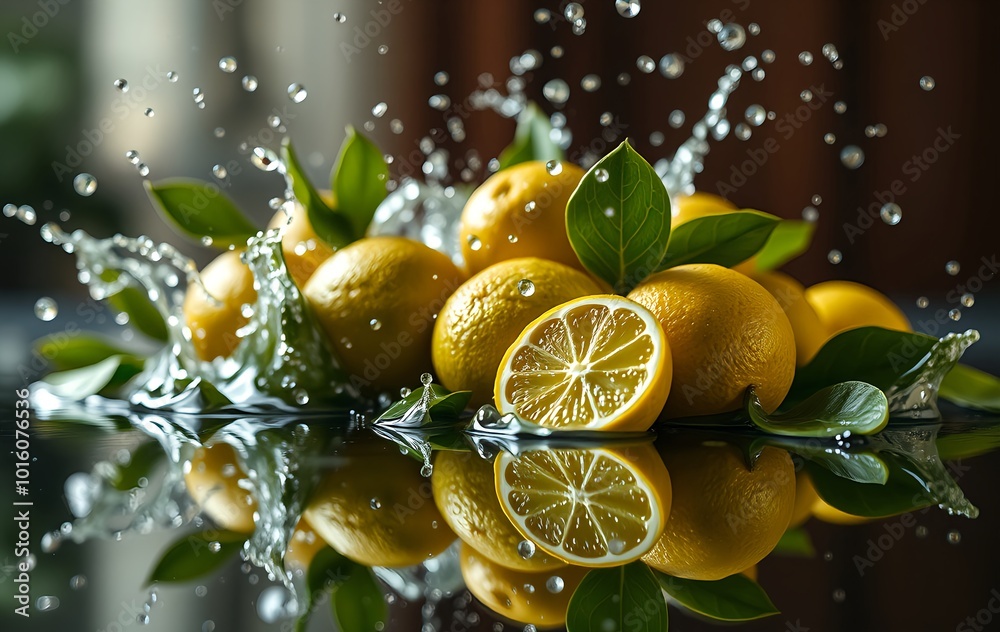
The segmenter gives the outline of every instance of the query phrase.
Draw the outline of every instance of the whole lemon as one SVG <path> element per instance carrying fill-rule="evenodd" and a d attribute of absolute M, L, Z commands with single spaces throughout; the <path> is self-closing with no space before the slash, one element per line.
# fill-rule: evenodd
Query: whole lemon
<path fill-rule="evenodd" d="M 467 273 L 472 275 L 498 262 L 519 257 L 540 257 L 562 263 L 582 270 L 582 265 L 571 246 L 566 232 L 565 215 L 567 202 L 584 174 L 582 169 L 567 162 L 559 162 L 557 168 L 548 168 L 545 162 L 533 161 L 516 165 L 494 174 L 472 193 L 463 210 L 459 227 L 459 237 Z"/>
<path fill-rule="evenodd" d="M 791 276 L 777 271 L 751 273 L 749 276 L 767 290 L 776 300 L 790 322 L 795 340 L 797 366 L 803 366 L 809 362 L 821 348 L 828 338 L 826 326 L 822 322 L 810 303 L 805 299 L 805 288 Z"/>
<path fill-rule="evenodd" d="M 374 389 L 393 391 L 416 384 L 421 374 L 431 370 L 430 350 L 435 318 L 447 299 L 461 283 L 461 273 L 447 256 L 420 243 L 400 237 L 373 237 L 359 240 L 338 251 L 320 265 L 303 288 L 303 293 L 354 384 Z"/>
<path fill-rule="evenodd" d="M 507 349 L 528 324 L 553 307 L 574 298 L 599 293 L 600 287 L 586 274 L 562 264 L 538 258 L 530 257 L 502 261 L 480 272 L 461 285 L 445 303 L 434 325 L 431 355 L 435 371 L 441 383 L 450 390 L 472 390 L 472 405 L 481 405 L 491 401 L 498 369 Z"/>
<path fill-rule="evenodd" d="M 787 451 L 772 447 L 765 447 L 752 468 L 748 467 L 741 452 L 733 445 L 718 441 L 695 442 L 668 445 L 661 453 L 672 483 L 673 501 L 663 534 L 651 551 L 641 558 L 649 565 L 673 576 L 699 580 L 717 580 L 743 571 L 756 564 L 774 549 L 789 523 L 795 499 L 796 478 L 792 461 Z"/>
<path fill-rule="evenodd" d="M 814 309 L 827 331 L 827 336 L 831 338 L 841 332 L 858 327 L 873 326 L 902 331 L 912 331 L 910 324 L 900 309 L 888 298 L 876 290 L 858 283 L 837 280 L 820 283 L 806 289 L 805 298 Z"/>
<path fill-rule="evenodd" d="M 192 341 L 196 354 L 203 360 L 209 361 L 217 357 L 229 357 L 240 341 L 235 333 L 250 320 L 242 314 L 242 305 L 256 303 L 257 295 L 251 270 L 240 259 L 240 253 L 236 251 L 227 251 L 218 256 L 203 269 L 200 274 L 203 286 L 196 283 L 189 284 L 182 307 L 184 317 L 191 334 Z"/>
<path fill-rule="evenodd" d="M 812 516 L 813 506 L 820 499 L 807 472 L 803 470 L 796 473 L 796 490 L 795 501 L 791 518 L 789 524 L 789 528 L 799 526 L 805 522 Z"/>
<path fill-rule="evenodd" d="M 566 565 L 539 550 L 526 559 L 518 553 L 518 545 L 525 539 L 505 515 L 495 491 L 494 467 L 490 462 L 471 452 L 442 451 L 437 453 L 431 478 L 434 500 L 451 529 L 466 543 L 493 562 L 512 569 L 534 571 L 557 568 Z"/>
<path fill-rule="evenodd" d="M 792 327 L 776 300 L 761 286 L 742 274 L 713 264 L 692 264 L 672 268 L 653 275 L 630 292 L 628 297 L 649 309 L 659 320 L 667 337 L 673 360 L 673 384 L 663 412 L 669 418 L 723 413 L 741 408 L 746 388 L 753 384 L 765 410 L 772 411 L 778 407 L 789 390 L 794 376 L 796 352 Z"/>
<path fill-rule="evenodd" d="M 289 215 L 280 210 L 274 215 L 268 225 L 269 229 L 282 229 L 282 249 L 287 269 L 297 285 L 302 288 L 319 265 L 333 254 L 334 250 L 321 239 L 310 224 L 306 209 L 297 201 L 294 209 Z"/>
<path fill-rule="evenodd" d="M 227 443 L 218 443 L 208 446 L 198 446 L 189 463 L 184 466 L 184 483 L 191 497 L 208 516 L 221 528 L 240 533 L 251 533 L 255 530 L 254 514 L 257 509 L 257 502 L 250 490 L 251 486 L 245 470 L 233 446 Z"/>
<path fill-rule="evenodd" d="M 707 192 L 696 192 L 689 195 L 677 196 L 671 200 L 671 226 L 675 227 L 697 218 L 733 212 L 739 210 L 737 206 L 725 198 Z"/>
<path fill-rule="evenodd" d="M 283 559 L 284 566 L 287 571 L 295 573 L 306 573 L 312 561 L 318 552 L 328 546 L 325 540 L 320 537 L 304 517 L 300 517 L 289 540 Z"/>

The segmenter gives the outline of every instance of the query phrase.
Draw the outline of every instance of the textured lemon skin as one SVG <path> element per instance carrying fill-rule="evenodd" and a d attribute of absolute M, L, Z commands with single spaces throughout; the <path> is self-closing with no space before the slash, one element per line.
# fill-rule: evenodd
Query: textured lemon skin
<path fill-rule="evenodd" d="M 239 251 L 228 251 L 221 254 L 204 268 L 200 274 L 204 288 L 194 283 L 188 285 L 182 309 L 185 320 L 191 332 L 194 349 L 200 359 L 209 361 L 217 357 L 229 357 L 241 341 L 235 333 L 250 320 L 240 312 L 244 304 L 255 304 L 257 297 L 252 274 L 248 266 L 241 262 Z"/>
<path fill-rule="evenodd" d="M 511 569 L 526 571 L 539 571 L 561 567 L 565 564 L 540 551 L 525 559 L 518 552 L 518 545 L 524 538 L 505 515 L 495 491 L 494 470 L 493 465 L 472 452 L 441 451 L 437 453 L 431 478 L 434 499 L 442 515 L 456 535 L 479 553 L 495 563 Z"/>
<path fill-rule="evenodd" d="M 815 502 L 819 497 L 808 474 L 803 470 L 796 474 L 796 492 L 792 515 L 789 522 L 789 528 L 796 527 L 806 522 L 812 515 L 812 510 Z"/>
<path fill-rule="evenodd" d="M 837 280 L 825 282 L 814 285 L 805 290 L 805 296 L 825 327 L 830 338 L 844 331 L 858 327 L 873 326 L 908 332 L 912 331 L 912 327 L 900 309 L 885 296 L 876 290 L 858 283 Z"/>
<path fill-rule="evenodd" d="M 664 409 L 664 417 L 671 418 L 715 414 L 740 409 L 747 386 L 754 385 L 765 410 L 772 411 L 778 407 L 790 388 L 794 376 L 796 351 L 792 327 L 778 303 L 763 287 L 740 273 L 713 264 L 692 264 L 672 268 L 653 275 L 629 293 L 628 298 L 646 307 L 659 319 L 669 344 L 673 360 L 673 385 Z"/>
<path fill-rule="evenodd" d="M 770 271 L 751 273 L 749 276 L 768 291 L 776 300 L 788 319 L 792 328 L 795 340 L 797 366 L 807 365 L 828 339 L 827 329 L 812 306 L 805 298 L 805 289 L 800 283 L 790 276 L 781 272 Z"/>
<path fill-rule="evenodd" d="M 289 274 L 301 289 L 322 262 L 332 256 L 334 250 L 321 239 L 310 224 L 305 208 L 297 202 L 290 216 L 279 210 L 272 218 L 268 225 L 269 229 L 282 229 L 282 251 Z"/>
<path fill-rule="evenodd" d="M 559 263 L 533 257 L 527 257 L 500 262 L 480 272 L 461 285 L 445 303 L 434 325 L 431 358 L 440 383 L 450 390 L 472 390 L 471 406 L 479 406 L 491 402 L 498 368 L 507 349 L 526 326 L 545 311 L 570 299 L 600 292 L 599 286 L 584 273 Z M 528 297 L 517 285 L 525 279 L 531 282 L 532 290 Z"/>
<path fill-rule="evenodd" d="M 701 580 L 717 580 L 743 571 L 756 564 L 774 549 L 789 523 L 795 501 L 795 474 L 792 460 L 786 451 L 771 447 L 765 448 L 751 471 L 737 448 L 726 443 L 708 442 L 703 444 L 669 446 L 660 452 L 672 481 L 673 501 L 663 534 L 654 547 L 641 559 L 654 568 L 678 577 Z"/>
<path fill-rule="evenodd" d="M 436 315 L 450 295 L 461 283 L 462 275 L 447 256 L 420 243 L 400 237 L 373 237 L 359 240 L 338 251 L 319 266 L 302 290 L 324 332 L 354 383 L 370 389 L 394 392 L 417 384 L 422 373 L 431 371 L 431 339 Z"/>
<path fill-rule="evenodd" d="M 227 443 L 217 443 L 210 446 L 199 446 L 192 456 L 189 469 L 185 468 L 184 479 L 185 485 L 191 497 L 216 525 L 224 529 L 239 533 L 251 533 L 256 529 L 253 515 L 257 509 L 257 502 L 250 490 L 241 486 L 240 481 L 246 479 L 247 475 L 233 446 Z"/>
<path fill-rule="evenodd" d="M 459 237 L 467 272 L 470 276 L 502 260 L 531 256 L 549 259 L 583 270 L 583 267 L 570 244 L 565 225 L 565 215 L 567 202 L 584 174 L 583 170 L 568 162 L 561 162 L 562 171 L 556 175 L 548 174 L 545 162 L 532 161 L 519 164 L 494 174 L 472 193 L 463 210 L 459 227 Z"/>

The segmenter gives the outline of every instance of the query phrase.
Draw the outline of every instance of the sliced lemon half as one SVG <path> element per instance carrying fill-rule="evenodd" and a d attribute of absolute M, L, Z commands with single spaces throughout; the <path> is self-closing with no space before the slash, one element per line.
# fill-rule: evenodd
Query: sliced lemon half
<path fill-rule="evenodd" d="M 547 427 L 575 430 L 645 431 L 657 419 L 669 394 L 672 374 L 672 363 L 669 347 L 660 323 L 646 308 L 621 296 L 598 295 L 571 300 L 548 311 L 528 325 L 508 349 L 498 371 L 495 387 L 495 402 L 502 413 L 514 412 L 522 418 Z"/>
<path fill-rule="evenodd" d="M 669 475 L 662 461 L 651 445 L 642 445 L 625 448 L 603 448 L 530 451 L 516 457 L 504 451 L 495 460 L 496 490 L 503 510 L 519 532 L 530 542 L 552 556 L 571 564 L 592 567 L 618 566 L 637 559 L 650 550 L 661 536 L 670 508 L 672 495 Z"/>

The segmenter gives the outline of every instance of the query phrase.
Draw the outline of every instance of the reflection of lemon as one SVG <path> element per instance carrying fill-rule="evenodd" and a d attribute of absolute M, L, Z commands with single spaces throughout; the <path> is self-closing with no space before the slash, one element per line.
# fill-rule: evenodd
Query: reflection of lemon
<path fill-rule="evenodd" d="M 398 451 L 394 446 L 373 444 L 370 449 L 357 449 L 342 460 L 340 465 L 326 472 L 314 489 L 303 515 L 313 527 L 334 550 L 363 565 L 395 567 L 414 565 L 442 552 L 455 538 L 433 502 L 430 481 L 420 475 L 421 464 Z"/>
<path fill-rule="evenodd" d="M 287 268 L 295 283 L 300 287 L 304 286 L 318 266 L 333 254 L 334 250 L 319 237 L 309 222 L 306 209 L 297 201 L 295 207 L 290 216 L 279 210 L 272 218 L 268 226 L 269 229 L 280 228 L 282 232 L 282 250 Z"/>
<path fill-rule="evenodd" d="M 791 386 L 795 367 L 795 342 L 791 325 L 774 298 L 758 284 L 738 272 L 710 264 L 694 264 L 675 267 L 654 275 L 631 291 L 627 297 L 648 308 L 662 324 L 673 357 L 673 384 L 664 411 L 669 418 L 723 413 L 741 408 L 746 387 L 754 385 L 765 411 L 772 411 L 779 406 Z"/>
<path fill-rule="evenodd" d="M 304 517 L 300 518 L 291 536 L 283 559 L 285 568 L 290 572 L 307 572 L 309 566 L 316 554 L 328 545 L 315 531 Z"/>
<path fill-rule="evenodd" d="M 529 572 L 510 569 L 495 563 L 463 542 L 460 553 L 460 566 L 463 578 L 469 591 L 482 603 L 495 613 L 523 624 L 530 624 L 540 627 L 557 627 L 565 622 L 567 606 L 574 591 L 587 572 L 585 568 L 569 566 L 543 572 Z"/>
<path fill-rule="evenodd" d="M 475 406 L 489 403 L 492 397 L 497 371 L 506 350 L 528 324 L 547 310 L 570 299 L 601 292 L 599 286 L 582 272 L 559 263 L 531 257 L 502 261 L 480 272 L 459 287 L 444 305 L 435 324 L 431 353 L 434 367 L 440 381 L 449 390 L 472 390 L 471 404 Z"/>
<path fill-rule="evenodd" d="M 824 522 L 840 525 L 853 525 L 862 524 L 874 520 L 872 518 L 850 514 L 830 505 L 817 495 L 811 509 L 812 515 Z"/>
<path fill-rule="evenodd" d="M 236 335 L 237 330 L 247 324 L 248 320 L 241 312 L 243 304 L 255 304 L 257 296 L 251 271 L 240 259 L 240 252 L 228 251 L 220 255 L 206 266 L 200 274 L 204 288 L 194 283 L 188 286 L 182 309 L 187 325 L 191 332 L 193 346 L 198 356 L 204 360 L 211 360 L 217 357 L 228 357 L 240 342 Z"/>
<path fill-rule="evenodd" d="M 460 273 L 447 256 L 420 243 L 400 237 L 374 237 L 359 240 L 338 251 L 319 266 L 304 287 L 303 294 L 354 383 L 383 390 L 394 390 L 415 384 L 421 374 L 431 370 L 430 351 L 434 319 L 448 297 L 460 285 Z"/>
<path fill-rule="evenodd" d="M 712 441 L 693 445 L 672 445 L 661 452 L 673 485 L 673 504 L 663 535 L 643 560 L 659 570 L 678 577 L 701 580 L 716 580 L 740 572 L 757 563 L 773 550 L 788 525 L 795 499 L 795 480 L 793 463 L 787 452 L 771 447 L 764 448 L 753 469 L 749 471 L 739 450 L 730 444 Z"/>
<path fill-rule="evenodd" d="M 812 306 L 827 330 L 827 334 L 830 338 L 845 330 L 868 326 L 873 326 L 902 331 L 912 331 L 910 324 L 900 309 L 885 296 L 877 291 L 862 284 L 845 281 L 829 281 L 809 287 L 805 292 L 806 299 Z"/>
<path fill-rule="evenodd" d="M 435 502 L 450 527 L 464 541 L 493 562 L 509 568 L 527 571 L 535 571 L 560 567 L 563 563 L 541 552 L 524 559 L 518 552 L 518 546 L 524 539 L 504 513 L 497 498 L 493 465 L 472 452 L 441 451 L 437 453 L 432 476 L 432 483 Z"/>
<path fill-rule="evenodd" d="M 671 506 L 671 479 L 652 445 L 640 445 L 626 448 L 535 450 L 516 457 L 503 451 L 495 461 L 496 491 L 504 511 L 523 536 L 548 553 L 568 563 L 593 567 L 617 566 L 636 559 L 648 551 L 658 539 Z"/>
<path fill-rule="evenodd" d="M 819 498 L 815 489 L 807 472 L 803 470 L 796 474 L 795 500 L 792 513 L 788 527 L 790 528 L 799 526 L 805 522 L 812 514 L 813 507 L 815 503 Z"/>
<path fill-rule="evenodd" d="M 567 162 L 559 163 L 559 170 L 548 171 L 545 162 L 533 161 L 519 164 L 496 173 L 474 191 L 463 209 L 459 229 L 462 251 L 468 273 L 474 274 L 497 262 L 509 259 L 529 256 L 546 258 L 580 269 L 582 265 L 571 246 L 566 232 L 565 215 L 567 202 L 584 174 L 580 168 Z"/>
<path fill-rule="evenodd" d="M 205 513 L 221 528 L 240 533 L 254 532 L 255 524 L 253 516 L 257 509 L 257 503 L 250 490 L 251 484 L 234 448 L 229 443 L 217 443 L 210 446 L 200 446 L 194 452 L 189 465 L 185 465 L 184 480 L 188 492 Z"/>
<path fill-rule="evenodd" d="M 544 426 L 566 429 L 646 431 L 660 414 L 671 388 L 671 353 L 662 329 L 655 316 L 642 306 L 619 296 L 603 295 L 574 299 L 550 310 L 528 325 L 506 352 L 496 377 L 495 402 L 502 413 L 514 412 L 523 418 Z"/>
<path fill-rule="evenodd" d="M 805 289 L 798 281 L 786 274 L 775 271 L 750 273 L 751 278 L 767 290 L 776 300 L 790 322 L 794 336 L 796 351 L 796 362 L 798 366 L 804 366 L 813 358 L 828 338 L 826 328 L 813 308 L 805 298 Z"/>

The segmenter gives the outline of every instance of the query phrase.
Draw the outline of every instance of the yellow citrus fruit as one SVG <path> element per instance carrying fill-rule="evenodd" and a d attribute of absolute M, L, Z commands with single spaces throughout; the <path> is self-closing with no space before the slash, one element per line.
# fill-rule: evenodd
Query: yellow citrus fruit
<path fill-rule="evenodd" d="M 280 229 L 282 233 L 282 249 L 288 272 L 299 287 L 303 287 L 319 265 L 333 254 L 334 250 L 321 239 L 310 224 L 305 208 L 297 202 L 295 208 L 289 216 L 283 211 L 278 211 L 273 217 L 268 225 L 269 229 Z"/>
<path fill-rule="evenodd" d="M 823 522 L 840 525 L 856 525 L 871 522 L 874 518 L 859 516 L 847 513 L 827 503 L 817 495 L 811 510 L 812 515 Z"/>
<path fill-rule="evenodd" d="M 820 349 L 828 338 L 826 328 L 813 308 L 805 297 L 805 288 L 791 276 L 777 271 L 751 273 L 749 276 L 768 291 L 776 300 L 790 322 L 795 340 L 797 366 L 803 366 L 809 362 Z"/>
<path fill-rule="evenodd" d="M 757 565 L 756 564 L 740 572 L 743 575 L 757 583 L 759 574 Z"/>
<path fill-rule="evenodd" d="M 740 451 L 730 444 L 713 440 L 692 444 L 673 444 L 660 451 L 672 481 L 673 501 L 663 534 L 654 547 L 642 558 L 646 563 L 670 575 L 697 580 L 717 580 L 742 571 L 757 563 L 774 549 L 788 525 L 795 499 L 795 475 L 792 460 L 786 451 L 771 447 L 765 447 L 751 471 Z"/>
<path fill-rule="evenodd" d="M 708 216 L 728 213 L 740 210 L 733 203 L 722 197 L 707 192 L 696 192 L 692 194 L 679 196 L 671 200 L 672 227 L 676 227 L 693 219 Z"/>
<path fill-rule="evenodd" d="M 505 353 L 496 377 L 494 398 L 501 413 L 511 412 L 540 425 L 563 429 L 590 430 L 645 431 L 656 421 L 670 392 L 672 371 L 670 347 L 655 316 L 642 306 L 620 296 L 598 295 L 574 299 L 547 311 L 527 326 Z"/>
<path fill-rule="evenodd" d="M 251 271 L 240 259 L 240 252 L 227 250 L 206 266 L 200 273 L 203 286 L 193 283 L 188 286 L 182 308 L 186 323 L 191 332 L 193 346 L 199 358 L 209 361 L 217 357 L 229 357 L 240 341 L 235 333 L 249 321 L 241 312 L 243 304 L 255 304 L 257 296 Z"/>
<path fill-rule="evenodd" d="M 647 553 L 659 538 L 671 509 L 671 478 L 653 446 L 647 444 L 628 447 L 528 451 L 516 457 L 504 451 L 495 460 L 496 492 L 504 512 L 523 536 L 545 552 L 570 564 L 591 567 L 609 567 L 628 563 Z"/>
<path fill-rule="evenodd" d="M 628 297 L 646 307 L 656 316 L 663 327 L 673 358 L 673 385 L 663 413 L 670 418 L 723 413 L 741 408 L 746 388 L 753 384 L 765 410 L 772 411 L 780 405 L 792 383 L 795 367 L 795 342 L 791 325 L 775 299 L 761 286 L 740 273 L 713 264 L 694 264 L 680 266 L 655 274 L 630 292 Z"/>
<path fill-rule="evenodd" d="M 478 273 L 463 284 L 450 296 L 441 310 L 434 326 L 431 355 L 435 371 L 441 384 L 450 390 L 470 390 L 473 394 L 470 404 L 477 406 L 491 402 L 497 372 L 506 350 L 528 324 L 547 310 L 571 299 L 600 292 L 599 286 L 585 274 L 573 268 L 548 260 L 530 257 L 507 260 L 493 265 Z"/>
<path fill-rule="evenodd" d="M 431 478 L 435 502 L 450 527 L 462 540 L 491 561 L 509 568 L 526 571 L 537 571 L 561 567 L 565 564 L 539 551 L 525 559 L 518 551 L 518 545 L 525 540 L 504 513 L 496 494 L 493 464 L 471 452 L 442 451 L 437 453 Z"/>
<path fill-rule="evenodd" d="M 440 553 L 455 540 L 455 535 L 448 527 L 433 501 L 430 481 L 420 474 L 421 464 L 385 441 L 383 445 L 372 443 L 352 444 L 352 451 L 338 459 L 338 464 L 324 473 L 311 495 L 303 515 L 315 531 L 335 550 L 353 561 L 369 566 L 401 567 L 420 563 Z"/>
<path fill-rule="evenodd" d="M 328 545 L 316 532 L 304 517 L 300 518 L 290 538 L 283 560 L 285 569 L 290 572 L 296 573 L 300 572 L 305 573 L 317 553 Z"/>
<path fill-rule="evenodd" d="M 251 533 L 255 530 L 254 514 L 257 509 L 257 502 L 251 491 L 252 486 L 234 447 L 227 443 L 217 443 L 210 446 L 199 446 L 195 451 L 189 464 L 185 464 L 184 473 L 185 486 L 192 498 L 206 514 L 221 528 L 240 533 Z"/>
<path fill-rule="evenodd" d="M 830 338 L 846 330 L 860 327 L 873 326 L 902 331 L 912 331 L 910 324 L 900 309 L 885 296 L 876 290 L 861 284 L 847 281 L 829 281 L 814 285 L 806 289 L 805 294 L 806 300 L 811 304 L 825 327 Z"/>
<path fill-rule="evenodd" d="M 567 162 L 558 162 L 559 168 L 551 172 L 543 161 L 532 161 L 516 165 L 496 173 L 473 192 L 463 209 L 459 227 L 459 236 L 466 269 L 472 275 L 500 261 L 522 257 L 540 257 L 556 261 L 582 270 L 582 266 L 569 241 L 565 224 L 566 203 L 585 173 L 581 168 Z"/>
<path fill-rule="evenodd" d="M 416 384 L 421 373 L 431 371 L 430 349 L 434 320 L 448 297 L 461 284 L 461 274 L 447 256 L 415 241 L 399 237 L 374 237 L 359 240 L 339 250 L 320 265 L 306 284 L 302 292 L 354 384 L 374 389 L 393 391 Z"/>
<path fill-rule="evenodd" d="M 795 502 L 789 524 L 789 528 L 796 527 L 804 523 L 811 517 L 814 504 L 819 498 L 815 489 L 807 472 L 803 470 L 796 474 Z"/>
<path fill-rule="evenodd" d="M 510 569 L 496 563 L 463 542 L 460 552 L 460 569 L 467 588 L 482 604 L 497 614 L 522 624 L 529 624 L 545 628 L 564 625 L 568 605 L 573 593 L 589 569 L 580 567 L 566 566 L 553 570 L 532 572 Z"/>

